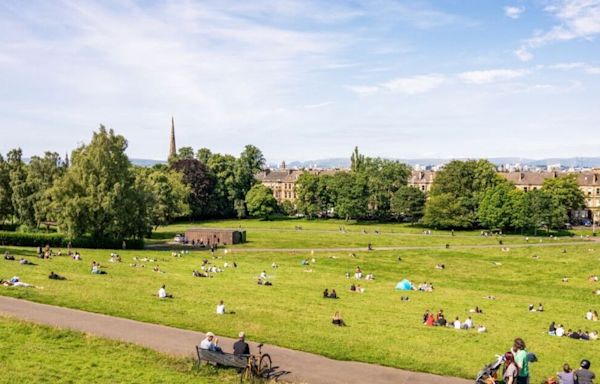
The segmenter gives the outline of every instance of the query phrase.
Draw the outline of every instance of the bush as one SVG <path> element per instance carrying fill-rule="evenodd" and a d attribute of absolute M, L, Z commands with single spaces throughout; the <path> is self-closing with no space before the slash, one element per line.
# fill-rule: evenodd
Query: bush
<path fill-rule="evenodd" d="M 65 235 L 54 233 L 34 233 L 12 232 L 0 231 L 0 245 L 27 246 L 44 246 L 47 244 L 52 247 L 62 247 L 66 248 L 70 241 L 73 248 L 91 248 L 118 249 L 122 248 L 122 241 L 116 240 L 104 240 L 100 241 L 94 240 L 89 237 L 82 237 L 70 240 Z M 127 249 L 143 249 L 144 244 L 143 240 L 133 239 L 135 240 L 126 240 L 126 245 Z"/>

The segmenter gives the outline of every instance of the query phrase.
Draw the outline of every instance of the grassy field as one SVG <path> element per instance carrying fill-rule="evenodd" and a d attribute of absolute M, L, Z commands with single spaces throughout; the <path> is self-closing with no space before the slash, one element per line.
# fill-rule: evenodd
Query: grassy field
<path fill-rule="evenodd" d="M 405 247 L 458 245 L 498 245 L 499 239 L 507 246 L 514 244 L 527 244 L 526 237 L 519 235 L 481 237 L 481 231 L 464 231 L 452 233 L 451 231 L 433 230 L 431 235 L 423 235 L 424 228 L 415 227 L 402 223 L 393 223 L 381 224 L 369 222 L 347 222 L 340 220 L 317 220 L 286 219 L 274 221 L 246 220 L 234 220 L 208 221 L 197 223 L 182 223 L 160 228 L 147 240 L 149 244 L 162 243 L 166 241 L 171 241 L 176 234 L 184 233 L 186 229 L 199 227 L 218 228 L 241 228 L 247 230 L 247 243 L 236 245 L 232 248 L 361 248 L 366 248 L 369 243 L 374 247 Z M 565 232 L 558 237 L 566 241 L 580 241 L 579 234 L 570 236 Z M 530 236 L 529 242 L 549 241 L 548 234 L 537 237 Z M 296 226 L 301 226 L 302 230 L 297 230 Z M 341 225 L 346 231 L 340 231 Z"/>
<path fill-rule="evenodd" d="M 436 246 L 430 249 L 357 252 L 355 258 L 347 252 L 328 251 L 311 254 L 309 246 L 305 251 L 249 252 L 236 248 L 225 254 L 221 249 L 211 262 L 220 267 L 226 262 L 237 262 L 238 268 L 229 268 L 209 279 L 192 277 L 192 270 L 200 267 L 202 258 L 211 258 L 208 251 L 195 251 L 176 259 L 168 251 L 119 251 L 124 261 L 119 264 L 108 263 L 110 250 L 83 250 L 84 261 L 76 262 L 65 257 L 43 260 L 34 258 L 34 249 L 8 248 L 15 256 L 26 256 L 39 265 L 30 267 L 0 259 L 0 277 L 8 278 L 16 274 L 24 281 L 44 288 L 0 288 L 0 294 L 162 324 L 232 336 L 244 329 L 250 339 L 312 352 L 338 359 L 362 361 L 453 376 L 471 377 L 486 363 L 509 348 L 514 337 L 522 336 L 541 360 L 532 367 L 534 383 L 555 372 L 565 361 L 574 365 L 584 357 L 600 363 L 600 344 L 547 336 L 546 329 L 552 320 L 574 329 L 600 330 L 599 324 L 586 321 L 584 315 L 589 308 L 600 310 L 600 296 L 591 294 L 600 284 L 587 281 L 590 274 L 600 274 L 600 244 L 584 240 L 578 245 L 560 245 L 568 239 L 531 238 L 529 246 L 503 252 L 499 248 L 440 249 L 438 239 L 456 245 L 498 244 L 495 239 L 483 238 L 476 232 L 450 234 L 436 231 L 430 236 L 416 234 L 400 225 L 380 225 L 380 240 L 386 231 L 394 241 L 405 241 L 407 245 Z M 346 226 L 350 233 L 337 232 L 337 223 L 303 223 L 303 231 L 294 231 L 294 222 L 244 222 L 251 240 L 255 232 L 263 234 L 263 242 L 276 242 L 283 236 L 285 248 L 300 248 L 320 242 L 346 246 L 362 236 L 362 225 Z M 484 314 L 472 314 L 475 324 L 486 324 L 488 333 L 440 328 L 427 328 L 420 323 L 423 311 L 443 308 L 448 317 L 464 320 L 474 306 L 482 307 Z M 394 285 L 405 277 L 415 282 L 432 281 L 436 289 L 431 293 L 394 291 Z M 374 272 L 375 281 L 347 279 L 344 272 L 352 272 L 358 264 L 365 273 Z M 162 283 L 176 296 L 174 300 L 160 301 L 153 296 Z M 349 327 L 337 328 L 330 325 L 330 319 L 335 310 L 341 311 Z M 106 266 L 107 275 L 90 275 L 89 270 L 92 259 Z M 336 289 L 342 299 L 329 301 L 320 297 L 324 288 Z M 215 315 L 215 306 L 221 298 L 235 314 Z M 273 287 L 258 286 L 255 280 L 264 269 L 270 277 Z M 133 257 L 156 258 L 157 262 L 145 262 L 145 268 L 130 267 Z M 366 288 L 365 294 L 351 293 L 347 290 L 353 281 Z M 46 278 L 51 270 L 67 277 L 68 281 L 51 281 Z M 527 305 L 544 303 L 544 313 L 529 313 Z M 505 246 L 525 242 L 521 236 L 506 236 Z M 302 259 L 316 257 L 316 263 L 306 267 L 299 265 Z M 206 225 L 236 227 L 236 221 Z M 184 227 L 165 228 L 162 233 L 175 233 Z M 164 273 L 153 272 L 151 267 L 157 264 Z M 540 239 L 555 246 L 539 247 Z M 443 271 L 434 268 L 439 262 L 446 265 Z M 410 301 L 400 301 L 401 295 L 409 295 Z M 561 282 L 564 275 L 571 279 L 568 283 Z M 273 261 L 280 266 L 276 269 L 270 268 Z M 485 299 L 490 295 L 496 296 L 496 300 Z M 317 233 L 324 237 L 315 240 Z"/>
<path fill-rule="evenodd" d="M 134 345 L 116 342 L 94 337 L 81 333 L 51 328 L 0 317 L 0 338 L 2 342 L 0 350 L 0 383 L 216 383 L 229 383 L 240 382 L 238 377 L 233 370 L 217 370 L 212 367 L 204 366 L 198 370 L 193 369 L 193 361 L 173 358 Z"/>

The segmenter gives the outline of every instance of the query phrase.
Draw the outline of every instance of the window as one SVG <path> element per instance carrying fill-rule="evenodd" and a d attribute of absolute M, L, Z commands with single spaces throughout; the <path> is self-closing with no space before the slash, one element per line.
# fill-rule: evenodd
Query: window
<path fill-rule="evenodd" d="M 528 192 L 528 187 L 524 187 L 523 190 L 524 192 Z"/>
<path fill-rule="evenodd" d="M 597 188 L 596 190 L 596 194 L 599 195 L 600 195 L 600 188 Z"/>
<path fill-rule="evenodd" d="M 422 191 L 425 191 L 425 187 L 426 189 L 425 185 L 422 185 L 421 188 Z"/>

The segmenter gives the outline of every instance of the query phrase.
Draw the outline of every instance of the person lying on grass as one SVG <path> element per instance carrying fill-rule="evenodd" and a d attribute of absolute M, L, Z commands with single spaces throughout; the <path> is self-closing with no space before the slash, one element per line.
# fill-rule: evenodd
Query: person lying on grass
<path fill-rule="evenodd" d="M 259 278 L 257 282 L 257 285 L 272 286 L 272 283 L 267 280 L 263 280 L 262 278 Z"/>
<path fill-rule="evenodd" d="M 162 285 L 158 292 L 158 298 L 162 299 L 169 298 L 173 298 L 173 296 L 172 294 L 168 294 L 166 291 L 165 285 Z"/>
<path fill-rule="evenodd" d="M 202 340 L 200 344 L 200 349 L 207 350 L 215 352 L 218 352 L 223 353 L 222 349 L 218 345 L 218 340 L 212 332 L 207 332 L 206 335 L 205 339 Z"/>
<path fill-rule="evenodd" d="M 66 280 L 66 278 L 57 274 L 52 271 L 51 271 L 48 277 L 49 279 L 56 280 Z"/>
<path fill-rule="evenodd" d="M 18 276 L 14 276 L 9 280 L 8 281 L 0 279 L 0 285 L 5 286 L 7 286 L 12 287 L 10 286 L 19 287 L 27 287 L 36 288 L 35 286 L 27 283 L 22 282 Z"/>
<path fill-rule="evenodd" d="M 346 324 L 342 318 L 341 313 L 338 311 L 336 311 L 333 316 L 332 319 L 332 323 L 333 325 L 342 326 L 346 326 Z"/>
<path fill-rule="evenodd" d="M 10 251 L 5 251 L 4 258 L 6 260 L 14 261 L 15 259 L 15 257 L 8 252 Z"/>
<path fill-rule="evenodd" d="M 20 265 L 27 265 L 34 266 L 38 264 L 33 263 L 28 260 L 24 258 L 21 258 L 19 261 Z"/>

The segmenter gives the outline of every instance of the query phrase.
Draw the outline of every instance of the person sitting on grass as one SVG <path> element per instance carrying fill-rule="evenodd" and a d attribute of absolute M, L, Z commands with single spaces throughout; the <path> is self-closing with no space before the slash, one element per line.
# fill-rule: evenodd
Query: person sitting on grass
<path fill-rule="evenodd" d="M 428 313 L 426 319 L 425 324 L 428 326 L 434 326 L 436 325 L 434 315 L 432 313 Z"/>
<path fill-rule="evenodd" d="M 101 270 L 100 268 L 100 264 L 93 261 L 92 266 L 91 273 L 94 274 L 106 274 L 106 272 Z"/>
<path fill-rule="evenodd" d="M 361 279 L 362 277 L 362 272 L 360 267 L 358 265 L 355 270 L 354 278 L 355 277 L 357 279 Z"/>
<path fill-rule="evenodd" d="M 222 353 L 222 349 L 218 345 L 218 340 L 212 332 L 207 332 L 206 335 L 205 339 L 202 340 L 200 344 L 200 349 L 207 350 L 214 352 L 218 352 Z"/>
<path fill-rule="evenodd" d="M 453 323 L 454 328 L 457 329 L 461 329 L 461 323 L 458 316 L 455 319 L 455 321 Z"/>
<path fill-rule="evenodd" d="M 328 297 L 332 299 L 337 299 L 338 297 L 336 292 L 334 288 L 331 293 L 330 293 Z"/>
<path fill-rule="evenodd" d="M 341 313 L 338 311 L 336 311 L 333 316 L 332 319 L 332 323 L 333 325 L 342 326 L 346 326 L 346 324 L 342 318 Z"/>
<path fill-rule="evenodd" d="M 73 255 L 72 258 L 73 260 L 78 261 L 82 260 L 80 253 L 76 251 Z"/>
<path fill-rule="evenodd" d="M 66 278 L 57 274 L 52 271 L 51 271 L 48 277 L 49 279 L 56 280 L 66 280 Z"/>
<path fill-rule="evenodd" d="M 556 329 L 556 336 L 559 337 L 563 337 L 565 335 L 565 331 L 564 328 L 562 324 L 561 325 L 560 323 Z"/>
<path fill-rule="evenodd" d="M 465 321 L 462 327 L 463 329 L 468 330 L 472 328 L 473 328 L 473 322 L 471 317 L 469 316 Z"/>
<path fill-rule="evenodd" d="M 351 292 L 356 292 L 356 286 L 353 284 L 351 284 L 350 289 Z"/>
<path fill-rule="evenodd" d="M 484 312 L 477 306 L 473 309 L 471 309 L 470 308 L 469 313 L 476 313 L 480 314 Z"/>
<path fill-rule="evenodd" d="M 222 299 L 217 306 L 216 308 L 216 312 L 218 315 L 222 315 L 225 314 L 225 307 L 224 302 Z"/>
<path fill-rule="evenodd" d="M 15 257 L 8 252 L 10 251 L 5 251 L 4 258 L 6 260 L 14 261 L 15 259 Z"/>
<path fill-rule="evenodd" d="M 327 288 L 323 291 L 323 298 L 329 298 L 329 292 Z"/>
<path fill-rule="evenodd" d="M 548 330 L 548 334 L 552 336 L 556 336 L 556 328 L 555 323 L 556 322 L 552 321 L 549 326 Z"/>
<path fill-rule="evenodd" d="M 487 332 L 487 330 L 485 326 L 483 325 L 479 325 L 477 329 L 478 334 L 479 333 L 483 333 Z"/>
<path fill-rule="evenodd" d="M 172 294 L 168 294 L 166 291 L 165 285 L 162 285 L 158 292 L 158 298 L 162 299 L 169 298 L 173 298 L 173 296 Z"/>

